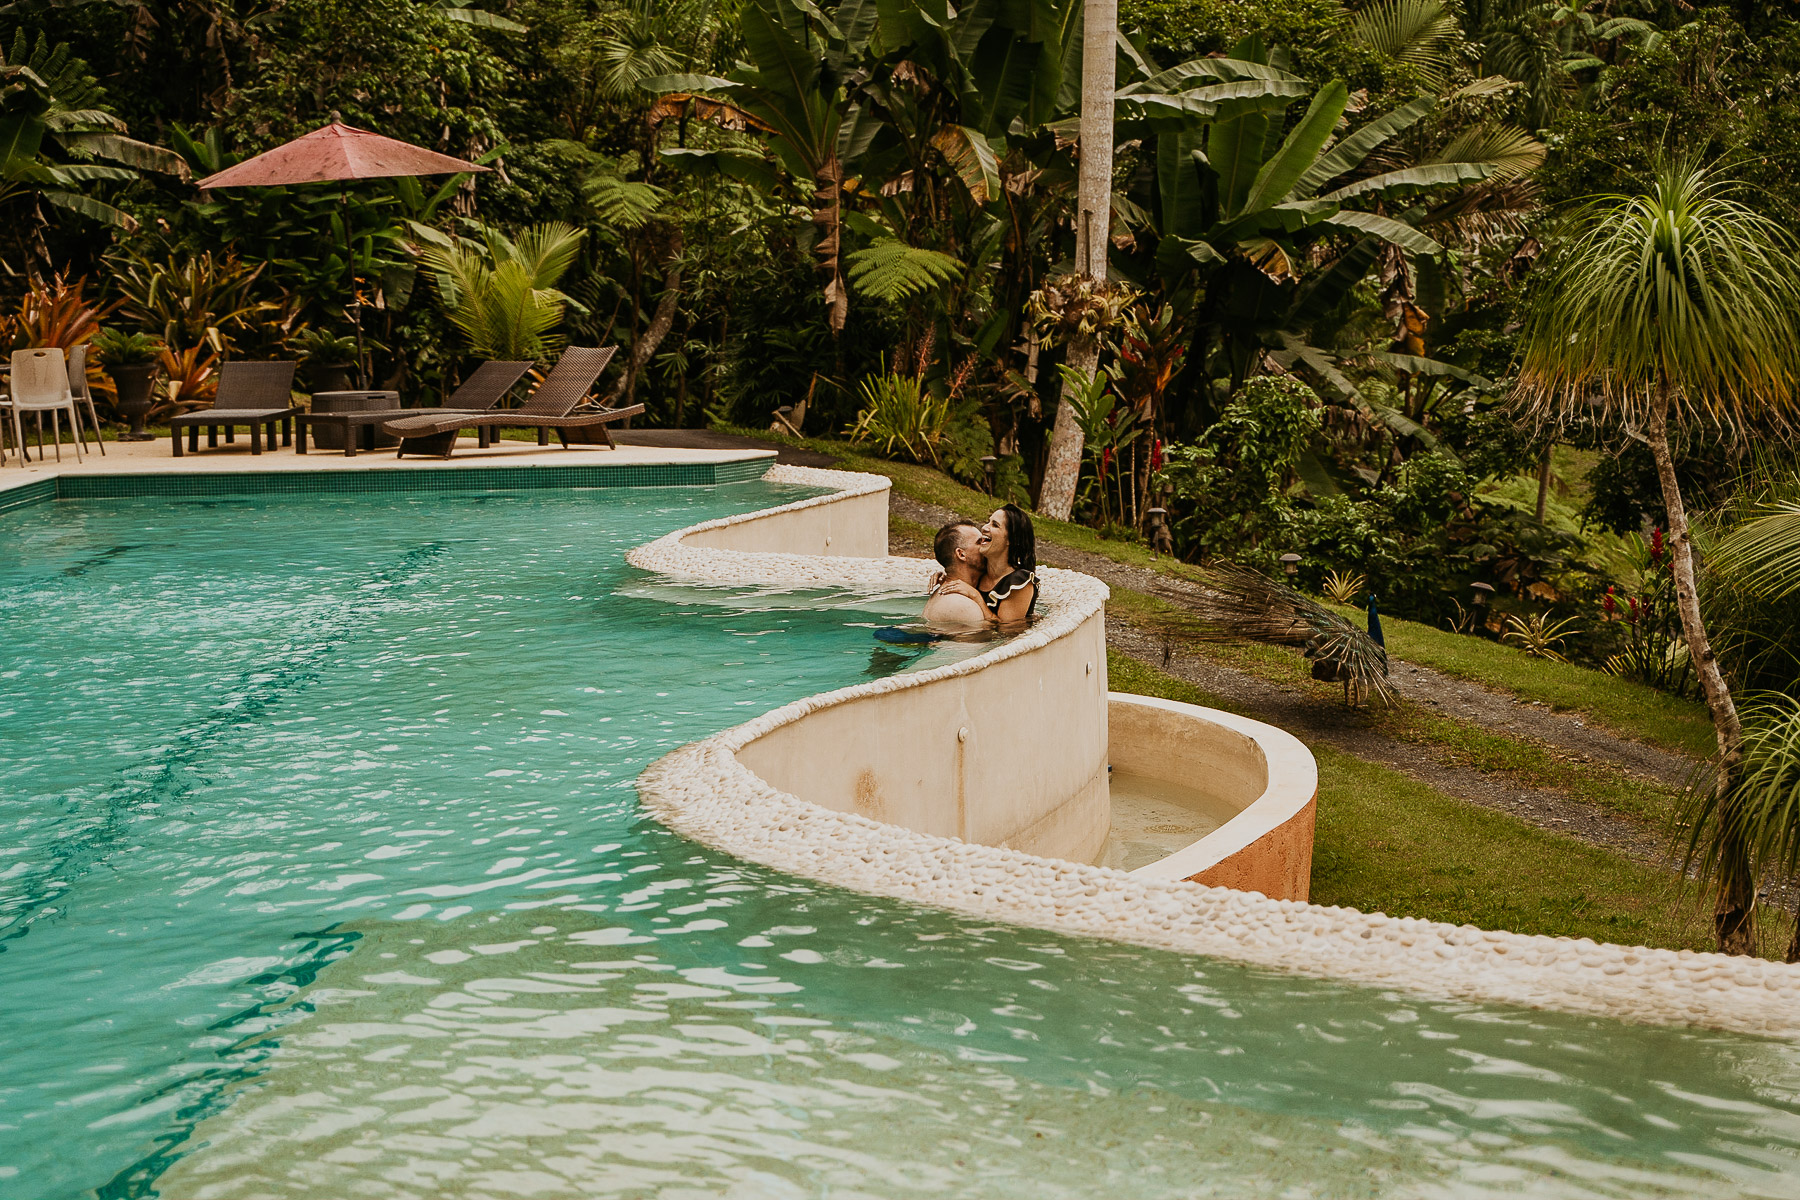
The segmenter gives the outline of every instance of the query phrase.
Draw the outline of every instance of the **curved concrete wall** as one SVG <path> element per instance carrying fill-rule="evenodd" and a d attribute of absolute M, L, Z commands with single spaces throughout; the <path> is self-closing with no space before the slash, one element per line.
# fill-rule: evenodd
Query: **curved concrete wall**
<path fill-rule="evenodd" d="M 1145 879 L 1182 880 L 1261 893 L 1275 900 L 1306 900 L 1309 896 L 1317 779 L 1316 762 L 1303 744 L 1280 728 L 1222 711 L 1153 697 L 1114 693 L 1109 698 L 1110 761 L 1114 768 L 1188 789 L 1239 810 L 1236 816 L 1194 844 L 1131 873 Z"/>
<path fill-rule="evenodd" d="M 1110 831 L 1104 627 L 1099 611 L 1030 655 L 1008 658 L 983 670 L 921 681 L 918 685 L 842 697 L 746 742 L 736 757 L 757 776 L 805 801 L 904 827 L 912 831 L 1084 862 L 1096 858 Z"/>
<path fill-rule="evenodd" d="M 1044 569 L 1038 624 L 986 654 L 940 670 L 903 674 L 812 698 L 752 723 L 734 747 L 736 759 L 761 779 L 826 810 L 857 814 L 911 831 L 1080 861 L 1096 858 L 1110 833 L 1103 583 L 1072 572 Z M 872 476 L 811 472 L 847 484 L 831 495 L 681 530 L 627 555 L 636 566 L 712 580 L 721 568 L 735 577 L 922 593 L 935 563 L 886 557 L 888 480 Z"/>
<path fill-rule="evenodd" d="M 1761 960 L 1515 934 L 1308 904 L 1178 879 L 1160 879 L 911 830 L 805 800 L 752 772 L 738 754 L 772 732 L 841 710 L 861 698 L 969 677 L 1039 654 L 1060 642 L 1088 646 L 1083 628 L 1102 613 L 1105 585 L 1073 572 L 1045 571 L 1045 616 L 1032 630 L 973 659 L 804 700 L 673 752 L 650 766 L 637 781 L 644 808 L 676 831 L 750 862 L 850 889 L 1010 923 L 1443 997 L 1800 1038 L 1800 967 Z M 931 565 L 916 560 L 825 558 L 766 552 L 765 529 L 742 548 L 720 549 L 684 544 L 693 531 L 676 532 L 628 555 L 633 564 L 680 578 L 720 582 L 877 588 L 922 588 Z M 769 479 L 839 488 L 840 494 L 785 507 L 792 512 L 886 490 L 888 482 L 846 473 L 775 467 Z M 814 744 L 813 764 L 829 759 L 833 748 L 823 738 Z M 1043 742 L 1025 752 L 1045 754 Z"/>
<path fill-rule="evenodd" d="M 751 515 L 747 519 L 709 522 L 686 533 L 681 542 L 687 547 L 811 556 L 844 556 L 886 560 L 888 547 L 888 491 L 885 478 L 880 489 L 841 493 Z"/>

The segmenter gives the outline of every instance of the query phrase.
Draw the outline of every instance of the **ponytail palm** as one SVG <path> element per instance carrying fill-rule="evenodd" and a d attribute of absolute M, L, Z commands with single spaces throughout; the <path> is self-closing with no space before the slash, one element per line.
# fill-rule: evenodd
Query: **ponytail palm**
<path fill-rule="evenodd" d="M 1748 428 L 1785 429 L 1796 415 L 1800 366 L 1795 315 L 1800 309 L 1800 269 L 1787 231 L 1743 205 L 1701 168 L 1675 164 L 1662 169 L 1650 195 L 1602 197 L 1580 215 L 1569 244 L 1555 257 L 1522 333 L 1516 399 L 1541 417 L 1562 421 L 1598 410 L 1620 417 L 1646 441 L 1653 454 L 1666 507 L 1678 606 L 1684 635 L 1715 729 L 1719 753 L 1712 811 L 1722 833 L 1708 845 L 1717 889 L 1714 917 L 1721 950 L 1753 954 L 1754 866 L 1737 817 L 1735 785 L 1743 753 L 1743 724 L 1716 660 L 1698 602 L 1689 525 L 1670 450 L 1668 423 L 1710 424 L 1734 435 Z"/>

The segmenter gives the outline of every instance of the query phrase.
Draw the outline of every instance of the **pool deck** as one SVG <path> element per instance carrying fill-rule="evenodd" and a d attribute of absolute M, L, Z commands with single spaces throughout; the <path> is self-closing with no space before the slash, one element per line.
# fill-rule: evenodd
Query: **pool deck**
<path fill-rule="evenodd" d="M 389 470 L 446 470 L 499 467 L 523 470 L 550 467 L 634 467 L 776 460 L 774 450 L 752 447 L 709 448 L 662 445 L 622 445 L 617 449 L 544 447 L 528 441 L 501 441 L 481 450 L 473 437 L 460 438 L 452 458 L 397 458 L 391 450 L 378 450 L 347 458 L 341 452 L 313 450 L 303 456 L 286 447 L 252 456 L 247 436 L 234 443 L 173 457 L 168 440 L 106 443 L 106 454 L 90 453 L 77 463 L 71 444 L 63 446 L 60 464 L 53 453 L 47 462 L 34 459 L 22 467 L 14 454 L 0 468 L 0 492 L 54 478 L 138 475 L 208 475 L 218 473 L 266 473 Z"/>

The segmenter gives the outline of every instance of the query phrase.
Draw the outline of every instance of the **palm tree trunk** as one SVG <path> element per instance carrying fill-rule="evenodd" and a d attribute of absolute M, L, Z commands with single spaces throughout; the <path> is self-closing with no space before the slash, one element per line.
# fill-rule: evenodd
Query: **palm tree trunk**
<path fill-rule="evenodd" d="M 1102 281 L 1107 277 L 1113 166 L 1113 121 L 1118 0 L 1085 0 L 1083 14 L 1082 95 L 1080 122 L 1076 264 L 1078 273 Z M 1082 458 L 1083 436 L 1066 393 L 1056 415 L 1038 506 L 1043 514 L 1059 520 L 1070 519 Z M 1097 340 L 1084 338 L 1071 345 L 1067 363 L 1090 380 L 1098 368 L 1100 347 Z"/>
<path fill-rule="evenodd" d="M 635 339 L 624 372 L 604 401 L 606 407 L 632 403 L 639 377 L 672 327 L 681 296 L 683 237 L 677 230 L 672 237 L 665 264 L 664 290 L 648 327 Z"/>
<path fill-rule="evenodd" d="M 1738 831 L 1731 789 L 1741 760 L 1742 728 L 1733 698 L 1713 652 L 1698 601 L 1690 531 L 1668 441 L 1667 418 L 1671 397 L 1667 381 L 1660 384 L 1657 399 L 1650 413 L 1647 432 L 1665 503 L 1678 609 L 1689 654 L 1715 729 L 1720 758 L 1716 782 L 1719 799 L 1717 818 L 1723 824 L 1718 888 L 1714 913 L 1715 931 L 1722 953 L 1755 954 L 1753 914 L 1755 890 L 1746 848 Z"/>
<path fill-rule="evenodd" d="M 1535 515 L 1539 523 L 1545 522 L 1547 512 L 1547 506 L 1552 470 L 1552 446 L 1547 446 L 1539 469 L 1538 490 Z"/>

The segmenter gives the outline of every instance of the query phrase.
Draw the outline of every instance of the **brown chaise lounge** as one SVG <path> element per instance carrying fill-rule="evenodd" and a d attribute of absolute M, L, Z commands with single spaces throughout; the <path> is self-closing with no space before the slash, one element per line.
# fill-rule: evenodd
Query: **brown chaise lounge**
<path fill-rule="evenodd" d="M 221 365 L 213 406 L 170 418 L 174 456 L 183 456 L 182 429 L 188 430 L 188 449 L 197 450 L 200 427 L 208 427 L 208 447 L 217 447 L 219 427 L 225 428 L 227 442 L 233 441 L 233 426 L 249 426 L 252 455 L 262 454 L 262 430 L 267 426 L 271 450 L 275 447 L 276 429 L 279 425 L 283 445 L 291 441 L 292 419 L 303 411 L 292 403 L 292 382 L 297 364 L 293 361 L 233 361 Z"/>
<path fill-rule="evenodd" d="M 296 418 L 295 447 L 298 454 L 308 453 L 307 437 L 309 426 L 334 425 L 342 429 L 344 434 L 343 455 L 350 458 L 358 453 L 358 441 L 365 436 L 370 443 L 362 448 L 373 450 L 373 432 L 376 427 L 399 417 L 442 416 L 465 413 L 473 414 L 491 410 L 533 364 L 529 361 L 490 360 L 482 363 L 441 406 L 406 409 L 397 408 L 329 413 L 307 413 Z"/>
<path fill-rule="evenodd" d="M 506 427 L 537 427 L 539 445 L 548 445 L 548 431 L 555 428 L 564 447 L 569 445 L 565 429 L 595 429 L 610 448 L 615 445 L 605 425 L 645 411 L 642 405 L 573 414 L 613 356 L 617 348 L 567 347 L 556 365 L 521 408 L 465 415 L 405 416 L 383 422 L 382 431 L 402 438 L 396 458 L 409 452 L 450 458 L 460 429 L 475 427 L 482 449 L 491 444 L 493 431 Z"/>

